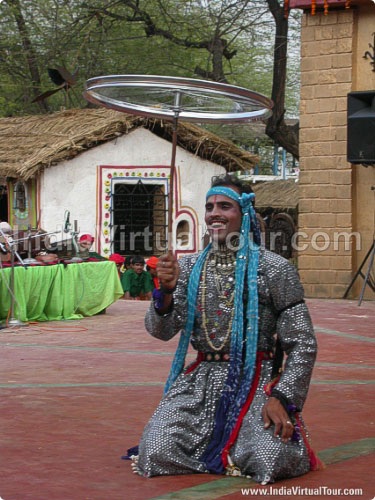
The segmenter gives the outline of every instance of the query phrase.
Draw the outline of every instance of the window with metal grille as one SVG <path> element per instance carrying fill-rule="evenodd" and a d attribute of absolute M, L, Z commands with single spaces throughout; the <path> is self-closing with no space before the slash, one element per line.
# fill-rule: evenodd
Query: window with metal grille
<path fill-rule="evenodd" d="M 13 208 L 17 209 L 21 212 L 25 212 L 25 211 L 27 207 L 27 192 L 26 188 L 25 183 L 21 181 L 17 181 L 14 185 L 14 189 L 13 190 L 14 194 L 13 203 Z"/>
<path fill-rule="evenodd" d="M 112 244 L 112 251 L 124 255 L 140 255 L 144 256 L 155 255 L 160 255 L 165 252 L 167 244 L 167 196 L 164 191 L 164 185 L 144 183 L 140 179 L 136 184 L 124 183 L 118 183 L 114 185 L 112 209 L 112 233 L 113 237 Z"/>

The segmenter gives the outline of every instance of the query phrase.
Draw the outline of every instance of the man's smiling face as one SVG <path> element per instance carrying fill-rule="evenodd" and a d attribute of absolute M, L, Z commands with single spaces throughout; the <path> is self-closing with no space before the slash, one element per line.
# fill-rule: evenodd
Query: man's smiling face
<path fill-rule="evenodd" d="M 207 199 L 205 207 L 205 220 L 209 232 L 213 241 L 220 243 L 225 243 L 228 235 L 232 233 L 239 233 L 240 230 L 242 217 L 239 204 L 235 201 L 228 197 L 223 195 L 212 195 Z M 240 192 L 234 186 L 226 186 L 238 192 Z"/>

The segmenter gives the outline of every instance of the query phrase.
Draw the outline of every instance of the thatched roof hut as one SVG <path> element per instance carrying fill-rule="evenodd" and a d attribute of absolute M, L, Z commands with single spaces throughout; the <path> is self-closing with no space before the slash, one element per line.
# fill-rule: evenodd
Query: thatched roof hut
<path fill-rule="evenodd" d="M 172 132 L 172 122 L 155 120 L 110 110 L 104 108 L 96 109 L 87 108 L 67 110 L 50 114 L 0 118 L 0 175 L 20 178 L 26 180 L 34 177 L 44 169 L 63 161 L 73 158 L 84 151 L 128 133 L 139 127 L 147 128 L 164 139 L 171 140 Z M 234 145 L 231 141 L 219 137 L 208 131 L 189 123 L 180 122 L 178 126 L 178 144 L 188 151 L 223 167 L 230 172 L 252 168 L 257 163 L 258 157 Z"/>
<path fill-rule="evenodd" d="M 294 179 L 289 179 L 285 180 L 282 179 L 278 180 L 274 180 L 252 185 L 251 186 L 255 194 L 255 207 L 259 212 L 268 207 L 272 207 L 278 211 L 296 211 L 297 209 L 299 197 L 298 184 Z"/>

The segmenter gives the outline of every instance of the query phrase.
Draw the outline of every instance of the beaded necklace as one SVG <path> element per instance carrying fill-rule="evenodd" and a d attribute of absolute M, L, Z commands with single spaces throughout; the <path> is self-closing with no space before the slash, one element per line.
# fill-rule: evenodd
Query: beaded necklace
<path fill-rule="evenodd" d="M 212 350 L 218 352 L 222 351 L 227 342 L 229 338 L 231 333 L 234 309 L 232 308 L 230 319 L 227 329 L 227 331 L 222 342 L 219 346 L 215 346 L 211 340 L 210 335 L 207 328 L 208 322 L 206 314 L 206 303 L 207 285 L 206 287 L 207 265 L 208 261 L 213 262 L 208 257 L 204 263 L 202 271 L 202 290 L 201 299 L 202 321 L 202 330 L 204 334 L 205 339 Z M 233 304 L 234 296 L 234 289 L 229 297 L 223 292 L 219 282 L 219 278 L 217 274 L 215 267 L 213 273 L 215 281 L 215 285 L 219 294 L 220 300 L 224 300 L 227 307 L 231 306 Z M 232 272 L 232 269 L 229 270 Z M 231 267 L 233 268 L 233 264 Z"/>
<path fill-rule="evenodd" d="M 229 269 L 229 272 L 225 272 L 225 270 L 222 270 L 222 274 L 226 277 L 226 281 L 224 285 L 224 289 L 220 282 L 220 278 L 217 272 L 217 269 L 214 267 L 212 270 L 212 274 L 214 278 L 215 282 L 216 288 L 221 299 L 225 300 L 228 298 L 228 294 L 229 294 L 228 290 L 230 287 L 230 283 L 234 281 L 234 277 L 230 275 L 233 274 L 233 269 Z"/>

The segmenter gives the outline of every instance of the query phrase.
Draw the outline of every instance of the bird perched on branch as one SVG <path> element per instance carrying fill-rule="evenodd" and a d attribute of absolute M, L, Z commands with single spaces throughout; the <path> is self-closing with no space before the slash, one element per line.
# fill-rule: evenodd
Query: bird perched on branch
<path fill-rule="evenodd" d="M 32 101 L 32 103 L 44 100 L 45 99 L 61 90 L 65 90 L 66 94 L 65 94 L 70 100 L 70 96 L 68 95 L 68 91 L 72 86 L 76 84 L 76 79 L 75 77 L 78 72 L 78 68 L 72 75 L 64 66 L 58 66 L 55 68 L 48 68 L 48 74 L 51 80 L 54 84 L 58 86 L 56 89 L 49 90 L 36 97 Z"/>

